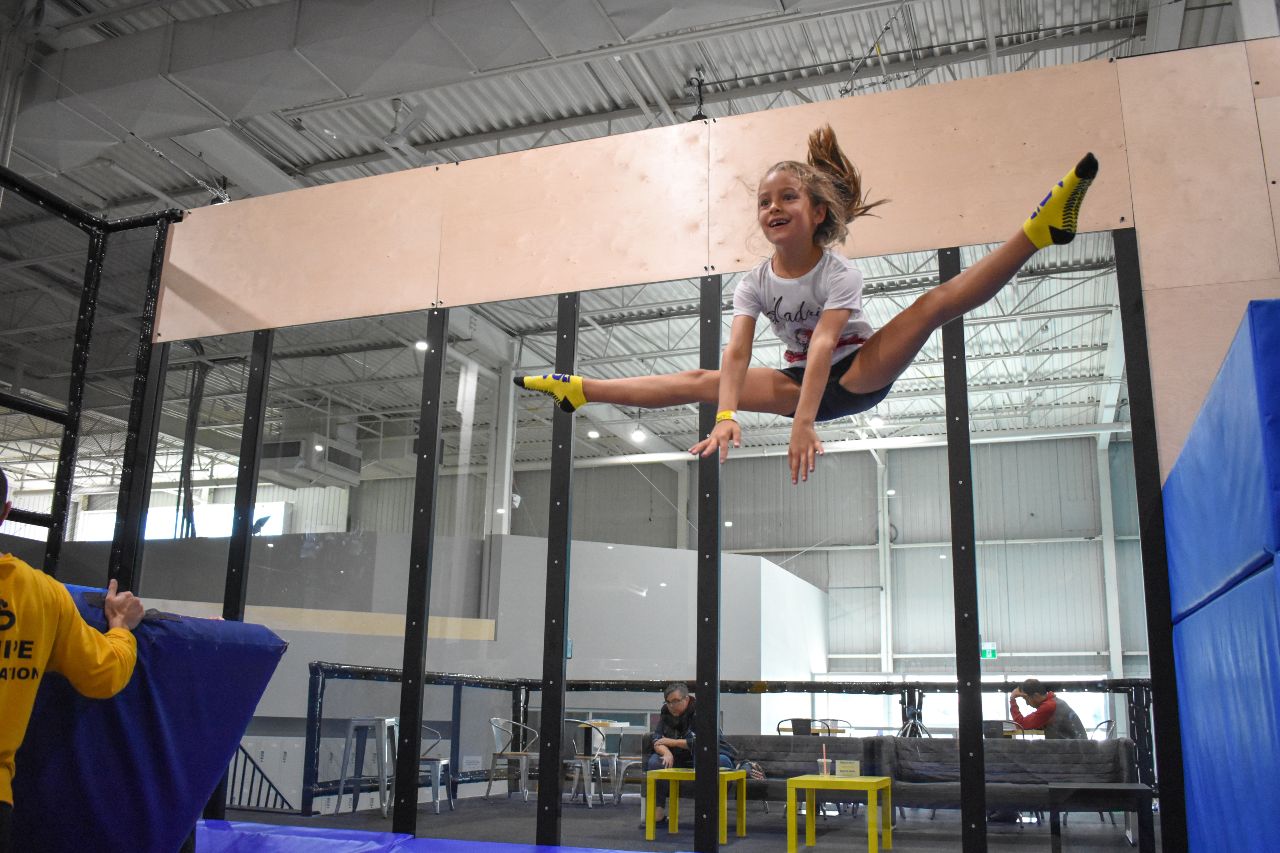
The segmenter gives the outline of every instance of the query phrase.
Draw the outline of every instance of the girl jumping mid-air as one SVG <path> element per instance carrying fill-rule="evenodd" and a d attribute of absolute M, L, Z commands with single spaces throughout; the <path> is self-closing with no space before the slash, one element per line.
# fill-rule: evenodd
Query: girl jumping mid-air
<path fill-rule="evenodd" d="M 722 463 L 742 439 L 736 410 L 778 414 L 793 418 L 788 456 L 793 484 L 808 477 L 823 450 L 814 423 L 866 411 L 885 399 L 893 382 L 917 355 L 933 330 L 990 300 L 1040 248 L 1069 242 L 1075 237 L 1079 207 L 1099 165 L 1090 153 L 1047 194 L 1021 228 L 1009 240 L 952 279 L 927 291 L 879 330 L 872 330 L 862 310 L 862 276 L 850 261 L 829 249 L 847 236 L 847 224 L 883 202 L 864 199 L 860 175 L 841 150 L 829 125 L 809 135 L 808 163 L 782 161 L 769 168 L 759 185 L 756 218 L 765 237 L 774 247 L 773 256 L 745 274 L 735 288 L 733 322 L 720 370 L 693 370 L 667 375 L 598 379 L 558 373 L 515 377 L 517 386 L 552 396 L 569 413 L 590 402 L 654 408 L 693 403 L 716 403 L 719 409 L 713 431 L 689 450 L 704 457 L 718 452 Z M 749 368 L 757 317 L 764 314 L 785 346 L 784 369 Z"/>

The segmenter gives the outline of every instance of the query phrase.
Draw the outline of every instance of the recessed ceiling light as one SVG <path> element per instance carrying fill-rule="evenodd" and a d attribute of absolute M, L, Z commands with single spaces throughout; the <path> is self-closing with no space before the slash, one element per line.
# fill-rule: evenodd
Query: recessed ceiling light
<path fill-rule="evenodd" d="M 733 527 L 733 522 L 731 521 L 724 521 L 724 527 L 729 528 Z"/>
<path fill-rule="evenodd" d="M 420 340 L 415 342 L 414 346 L 416 350 L 421 351 L 426 351 L 430 348 L 427 342 L 423 340 Z"/>
<path fill-rule="evenodd" d="M 614 546 L 612 545 L 608 545 L 606 546 L 608 550 L 613 550 L 614 548 Z"/>
<path fill-rule="evenodd" d="M 940 560 L 945 560 L 947 559 L 947 555 L 945 554 L 940 554 L 939 556 Z"/>
<path fill-rule="evenodd" d="M 665 588 L 669 585 L 665 582 L 660 582 L 658 587 Z"/>
<path fill-rule="evenodd" d="M 316 444 L 313 449 L 317 452 L 323 452 L 324 448 L 324 446 L 320 444 Z"/>
<path fill-rule="evenodd" d="M 596 439 L 600 438 L 600 434 L 598 430 L 592 429 L 587 432 L 587 437 L 590 439 Z"/>
<path fill-rule="evenodd" d="M 896 495 L 896 490 L 894 489 L 887 489 L 886 491 L 886 495 L 888 496 L 892 496 Z"/>
<path fill-rule="evenodd" d="M 503 508 L 498 508 L 495 510 L 496 514 L 505 514 L 505 509 Z"/>

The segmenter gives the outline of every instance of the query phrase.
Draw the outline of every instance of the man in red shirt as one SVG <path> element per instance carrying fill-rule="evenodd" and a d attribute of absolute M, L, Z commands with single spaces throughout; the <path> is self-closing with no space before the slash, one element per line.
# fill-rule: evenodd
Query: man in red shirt
<path fill-rule="evenodd" d="M 1043 730 L 1046 739 L 1083 739 L 1087 737 L 1084 727 L 1078 716 L 1068 704 L 1050 691 L 1037 679 L 1027 679 L 1010 694 L 1010 717 L 1025 730 Z M 1020 698 L 1034 709 L 1032 713 L 1024 715 L 1020 710 L 1016 701 Z"/>

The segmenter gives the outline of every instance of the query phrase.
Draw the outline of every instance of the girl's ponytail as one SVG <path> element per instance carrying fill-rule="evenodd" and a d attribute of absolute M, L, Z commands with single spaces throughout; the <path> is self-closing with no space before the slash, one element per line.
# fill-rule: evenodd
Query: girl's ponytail
<path fill-rule="evenodd" d="M 831 193 L 822 192 L 823 187 L 815 186 L 810 188 L 828 205 L 828 214 L 815 233 L 815 243 L 824 246 L 843 241 L 848 232 L 847 224 L 864 215 L 888 200 L 869 201 L 865 198 L 860 174 L 841 149 L 831 127 L 825 124 L 811 133 L 808 142 L 808 164 L 816 171 L 819 185 L 824 177 L 831 182 Z"/>

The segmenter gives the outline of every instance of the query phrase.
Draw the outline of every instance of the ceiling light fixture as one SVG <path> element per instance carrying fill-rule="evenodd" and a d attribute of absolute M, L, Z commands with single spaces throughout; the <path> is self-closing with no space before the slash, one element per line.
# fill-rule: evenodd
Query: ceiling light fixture
<path fill-rule="evenodd" d="M 872 427 L 877 428 L 883 427 L 885 424 L 884 418 L 879 415 L 875 415 L 871 417 L 869 422 Z"/>
<path fill-rule="evenodd" d="M 896 495 L 896 490 L 891 488 L 886 490 L 886 496 L 890 496 L 891 497 Z"/>
<path fill-rule="evenodd" d="M 425 352 L 430 348 L 427 342 L 423 340 L 417 340 L 414 345 L 415 349 L 421 352 Z"/>
<path fill-rule="evenodd" d="M 600 438 L 600 434 L 598 430 L 590 429 L 587 433 L 587 437 L 594 440 Z"/>

